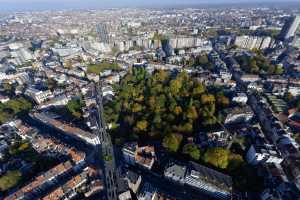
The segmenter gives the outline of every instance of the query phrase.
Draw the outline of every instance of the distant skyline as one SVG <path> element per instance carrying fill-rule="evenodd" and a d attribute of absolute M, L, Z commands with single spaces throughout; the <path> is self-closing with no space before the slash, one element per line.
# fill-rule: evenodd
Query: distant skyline
<path fill-rule="evenodd" d="M 230 4 L 246 4 L 269 3 L 284 3 L 288 2 L 292 3 L 299 3 L 300 6 L 300 0 L 253 0 L 250 3 L 249 0 L 186 0 L 0 0 L 0 11 L 22 11 L 56 9 L 87 9 L 96 8 L 94 9 L 117 7 L 152 7 L 156 8 L 161 7 L 168 7 L 184 5 L 186 6 L 191 5 L 207 5 Z"/>

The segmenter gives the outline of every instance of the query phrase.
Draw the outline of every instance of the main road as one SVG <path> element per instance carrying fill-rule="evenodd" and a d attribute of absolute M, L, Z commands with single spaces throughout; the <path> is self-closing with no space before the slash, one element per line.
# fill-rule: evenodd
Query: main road
<path fill-rule="evenodd" d="M 96 120 L 97 124 L 97 129 L 93 131 L 98 137 L 100 143 L 96 145 L 95 152 L 95 161 L 100 165 L 103 170 L 103 175 L 105 187 L 106 199 L 109 200 L 118 200 L 118 181 L 117 168 L 116 166 L 114 150 L 110 135 L 107 133 L 106 129 L 107 127 L 103 116 L 102 87 L 101 80 L 97 83 L 95 83 L 95 88 L 96 106 L 96 112 L 93 112 L 93 116 Z M 107 40 L 104 42 L 108 42 L 108 36 L 107 30 L 101 30 L 101 25 L 96 25 L 96 31 L 100 40 L 103 39 L 103 35 Z"/>
<path fill-rule="evenodd" d="M 96 112 L 93 112 L 93 116 L 96 120 L 97 124 L 97 129 L 94 130 L 94 133 L 98 136 L 99 142 L 95 148 L 95 159 L 97 164 L 100 165 L 103 170 L 103 175 L 105 187 L 106 199 L 109 200 L 118 200 L 118 182 L 117 169 L 115 161 L 114 149 L 112 144 L 110 135 L 106 131 L 107 126 L 103 117 L 103 110 L 102 95 L 101 82 L 95 83 L 95 87 L 96 107 Z"/>

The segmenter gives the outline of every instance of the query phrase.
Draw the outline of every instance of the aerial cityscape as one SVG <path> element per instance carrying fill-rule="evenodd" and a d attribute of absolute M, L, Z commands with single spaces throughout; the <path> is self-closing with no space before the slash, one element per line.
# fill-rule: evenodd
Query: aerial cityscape
<path fill-rule="evenodd" d="M 0 0 L 4 5 L 0 10 L 0 200 L 229 200 L 300 200 L 300 1 L 288 2 L 277 0 L 251 3 L 247 1 L 235 2 L 226 0 L 203 4 L 188 0 L 185 5 L 177 1 L 122 1 L 103 1 L 103 8 L 97 3 L 93 9 L 93 0 L 72 4 L 69 0 L 55 1 L 23 0 Z"/>

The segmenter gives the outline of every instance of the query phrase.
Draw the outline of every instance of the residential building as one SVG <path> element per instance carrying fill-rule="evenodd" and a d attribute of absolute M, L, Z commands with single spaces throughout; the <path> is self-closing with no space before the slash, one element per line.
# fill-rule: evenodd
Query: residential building
<path fill-rule="evenodd" d="M 76 127 L 73 127 L 64 123 L 60 121 L 55 119 L 50 113 L 46 113 L 48 114 L 41 112 L 39 113 L 37 112 L 33 113 L 31 113 L 30 116 L 34 119 L 46 125 L 47 126 L 54 128 L 60 131 L 61 133 L 71 137 L 72 138 L 85 142 L 87 144 L 91 145 L 95 145 L 99 143 L 99 140 L 97 136 L 89 132 L 83 130 Z"/>
<path fill-rule="evenodd" d="M 58 187 L 54 190 L 42 198 L 42 200 L 65 199 L 70 199 L 74 198 L 77 194 L 77 189 L 87 182 L 88 176 L 88 168 L 81 173 L 73 177 L 64 184 Z"/>
<path fill-rule="evenodd" d="M 260 80 L 260 77 L 257 75 L 247 74 L 245 74 L 241 76 L 241 80 L 245 82 L 255 82 Z"/>
<path fill-rule="evenodd" d="M 40 104 L 51 98 L 53 98 L 53 95 L 51 91 L 49 90 L 44 91 L 38 90 L 34 88 L 29 88 L 25 91 L 25 95 L 29 96 L 31 98 L 38 104 Z"/>
<path fill-rule="evenodd" d="M 201 191 L 217 199 L 225 200 L 226 199 L 231 199 L 232 195 L 232 178 L 229 176 L 206 167 L 193 162 L 190 162 L 185 178 L 185 184 L 189 185 L 200 190 Z"/>
<path fill-rule="evenodd" d="M 39 188 L 41 188 L 44 184 L 54 182 L 56 178 L 62 175 L 68 171 L 72 169 L 73 166 L 71 162 L 69 161 L 60 164 L 51 169 L 37 177 L 32 180 L 31 182 L 15 192 L 3 199 L 6 200 L 20 200 L 26 198 L 26 196 L 27 196 L 35 192 L 38 192 Z"/>
<path fill-rule="evenodd" d="M 149 183 L 147 182 L 145 182 L 141 189 L 142 190 L 138 193 L 137 198 L 139 200 L 158 200 L 158 196 L 157 189 Z"/>
<path fill-rule="evenodd" d="M 183 185 L 185 182 L 185 178 L 186 170 L 187 170 L 186 166 L 174 163 L 175 162 L 169 162 L 165 168 L 164 173 L 164 175 L 165 177 L 170 180 L 181 184 Z"/>
<path fill-rule="evenodd" d="M 300 87 L 296 86 L 289 86 L 288 88 L 288 92 L 294 96 L 295 97 L 299 96 L 300 94 Z"/>
<path fill-rule="evenodd" d="M 155 152 L 155 150 L 153 146 L 146 146 L 140 147 L 136 144 L 138 143 L 128 143 L 122 148 L 123 156 L 125 162 L 131 165 L 137 165 L 145 168 L 151 170 L 153 166 L 156 159 Z"/>
<path fill-rule="evenodd" d="M 125 162 L 129 164 L 134 165 L 135 163 L 135 155 L 137 148 L 137 143 L 127 143 L 122 149 L 123 157 Z"/>
<path fill-rule="evenodd" d="M 232 101 L 238 103 L 242 104 L 246 104 L 248 100 L 248 98 L 246 94 L 244 93 L 238 93 L 237 95 L 233 97 Z"/>
<path fill-rule="evenodd" d="M 264 164 L 263 167 L 263 176 L 265 180 L 266 186 L 264 190 L 260 195 L 260 199 L 263 200 L 274 200 L 272 199 L 281 200 L 293 200 L 297 199 L 300 195 L 300 190 L 295 187 L 294 182 L 290 181 L 288 177 L 285 168 L 278 164 Z"/>
<path fill-rule="evenodd" d="M 129 190 L 126 191 L 118 195 L 118 199 L 121 200 L 132 200 L 132 196 Z"/>
<path fill-rule="evenodd" d="M 126 173 L 126 177 L 125 180 L 127 180 L 129 188 L 135 193 L 137 193 L 141 185 L 142 179 L 141 175 L 138 174 L 130 170 Z"/>
<path fill-rule="evenodd" d="M 226 114 L 225 124 L 231 124 L 242 123 L 249 122 L 254 116 L 254 114 L 252 110 L 249 106 L 246 106 L 242 107 L 237 107 L 226 109 L 225 112 L 227 115 Z"/>

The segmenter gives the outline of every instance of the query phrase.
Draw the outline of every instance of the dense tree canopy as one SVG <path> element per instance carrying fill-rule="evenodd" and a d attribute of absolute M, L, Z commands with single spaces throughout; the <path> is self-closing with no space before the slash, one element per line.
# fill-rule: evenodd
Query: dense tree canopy
<path fill-rule="evenodd" d="M 190 67 L 194 67 L 199 66 L 205 69 L 209 70 L 213 70 L 214 68 L 214 66 L 210 61 L 207 54 L 203 54 L 196 56 L 188 58 L 190 59 L 185 60 L 184 59 L 182 64 L 183 64 Z"/>
<path fill-rule="evenodd" d="M 54 112 L 64 117 L 66 120 L 71 121 L 77 121 L 81 119 L 82 119 L 82 114 L 83 116 L 82 109 L 83 105 L 84 107 L 84 103 L 80 96 L 71 100 L 63 107 L 61 107 L 53 109 L 53 113 Z"/>
<path fill-rule="evenodd" d="M 193 79 L 185 73 L 180 73 L 175 75 L 165 71 L 157 71 L 150 75 L 142 68 L 135 68 L 132 74 L 128 74 L 122 81 L 120 85 L 115 87 L 118 95 L 114 101 L 105 106 L 105 115 L 108 123 L 120 123 L 120 129 L 119 134 L 122 134 L 125 138 L 129 135 L 134 134 L 140 137 L 154 137 L 163 138 L 171 134 L 176 133 L 186 136 L 198 131 L 200 127 L 210 126 L 216 124 L 216 110 L 217 104 L 215 95 L 208 92 L 203 84 Z M 221 103 L 228 104 L 227 99 L 221 99 Z M 174 150 L 177 148 L 169 148 Z"/>
<path fill-rule="evenodd" d="M 283 72 L 283 68 L 280 66 L 271 64 L 269 60 L 264 57 L 263 55 L 259 54 L 258 54 L 254 56 L 245 56 L 247 55 L 237 56 L 236 58 L 241 67 L 244 71 L 248 73 L 259 74 L 282 74 Z"/>
<path fill-rule="evenodd" d="M 79 118 L 81 118 L 82 114 L 83 101 L 80 99 L 74 99 L 70 101 L 69 101 L 66 106 L 67 109 L 70 114 L 74 117 L 78 119 Z"/>
<path fill-rule="evenodd" d="M 219 147 L 215 147 L 217 148 L 208 148 L 203 157 L 203 161 L 218 168 L 225 169 L 229 170 L 227 171 L 232 171 L 238 169 L 244 162 L 244 161 L 241 155 L 233 153 L 230 151 L 226 149 Z"/>
<path fill-rule="evenodd" d="M 18 115 L 22 114 L 28 111 L 32 108 L 32 103 L 24 98 L 16 98 L 18 99 L 9 100 L 8 102 L 4 103 L 0 103 L 0 124 L 4 123 L 9 120 L 13 118 Z"/>

